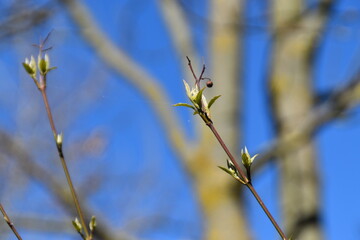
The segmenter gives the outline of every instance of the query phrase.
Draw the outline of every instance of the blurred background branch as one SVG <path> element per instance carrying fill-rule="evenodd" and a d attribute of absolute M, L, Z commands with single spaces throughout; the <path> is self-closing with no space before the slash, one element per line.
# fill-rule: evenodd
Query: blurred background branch
<path fill-rule="evenodd" d="M 21 62 L 41 36 L 38 34 L 53 29 L 56 46 L 50 53 L 60 69 L 52 73 L 49 88 L 53 97 L 54 113 L 60 120 L 59 127 L 69 138 L 66 147 L 78 186 L 81 198 L 86 200 L 85 211 L 87 216 L 95 211 L 99 224 L 96 239 L 238 239 L 268 239 L 273 233 L 264 216 L 259 214 L 239 185 L 216 167 L 225 163 L 226 157 L 206 127 L 187 112 L 172 108 L 173 103 L 186 101 L 181 79 L 193 81 L 184 56 L 190 56 L 196 72 L 206 63 L 205 77 L 211 78 L 215 87 L 206 91 L 209 96 L 222 95 L 213 108 L 214 121 L 225 141 L 235 153 L 246 144 L 251 153 L 260 153 L 254 164 L 254 183 L 286 227 L 288 233 L 302 240 L 318 240 L 334 234 L 333 222 L 339 225 L 345 211 L 324 215 L 322 211 L 329 211 L 329 202 L 334 200 L 321 191 L 324 185 L 333 190 L 332 180 L 326 174 L 334 169 L 333 159 L 322 157 L 330 148 L 320 148 L 316 142 L 333 123 L 342 121 L 343 117 L 354 118 L 359 105 L 360 80 L 358 72 L 349 78 L 350 72 L 348 67 L 358 52 L 347 47 L 357 41 L 358 6 L 348 7 L 341 1 L 320 0 L 311 2 L 298 0 L 250 1 L 185 1 L 163 0 L 154 2 L 142 0 L 93 2 L 62 0 L 39 3 L 34 0 L 16 0 L 5 2 L 0 11 L 0 38 L 4 40 L 2 51 L 5 60 L 0 62 L 0 90 L 0 179 L 4 183 L 0 188 L 0 198 L 18 211 L 14 217 L 26 234 L 54 233 L 62 239 L 72 239 L 75 235 L 69 228 L 68 215 L 75 215 L 69 200 L 69 194 L 64 189 L 50 143 L 41 129 L 44 121 L 38 100 L 19 69 Z M 358 198 L 338 186 L 336 196 L 350 204 Z M 350 179 L 350 170 L 336 166 L 336 171 Z M 317 85 L 326 78 L 328 88 L 325 92 Z M 342 48 L 336 52 L 328 43 L 336 41 Z M 29 208 L 40 210 L 39 214 L 26 214 Z M 327 73 L 319 73 L 324 64 Z M 335 229 L 351 228 L 349 224 Z M 356 148 L 350 155 L 356 157 Z M 34 193 L 38 198 L 28 199 Z"/>
<path fill-rule="evenodd" d="M 16 35 L 28 30 L 41 24 L 48 20 L 48 19 L 54 15 L 54 8 L 52 4 L 46 4 L 46 5 L 38 7 L 20 6 L 15 7 L 14 5 L 11 9 L 3 10 L 5 12 L 10 12 L 13 14 L 8 14 L 8 16 L 0 22 L 0 39 L 5 38 Z"/>
<path fill-rule="evenodd" d="M 27 176 L 34 179 L 48 189 L 48 191 L 52 193 L 56 199 L 62 206 L 65 211 L 68 211 L 69 215 L 73 216 L 76 215 L 76 211 L 73 205 L 72 199 L 70 193 L 67 189 L 66 183 L 61 183 L 50 173 L 35 162 L 17 140 L 15 140 L 10 136 L 4 132 L 0 132 L 0 143 L 1 152 L 8 155 L 11 159 L 15 160 L 17 164 L 25 174 Z M 97 221 L 102 223 L 100 228 L 93 235 L 98 239 L 130 239 L 134 239 L 126 234 L 122 233 L 118 230 L 114 233 L 104 224 L 106 220 L 101 218 L 101 214 L 96 214 L 93 210 L 89 211 L 89 205 L 88 207 L 85 201 L 83 205 L 83 212 L 87 219 L 90 219 L 91 215 L 97 215 Z M 85 199 L 84 198 L 80 196 L 81 199 Z"/>

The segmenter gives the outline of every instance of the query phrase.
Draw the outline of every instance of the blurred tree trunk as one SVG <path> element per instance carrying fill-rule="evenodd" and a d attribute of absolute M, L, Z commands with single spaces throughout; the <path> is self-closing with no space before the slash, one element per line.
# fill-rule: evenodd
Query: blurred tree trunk
<path fill-rule="evenodd" d="M 272 63 L 271 90 L 274 117 L 279 137 L 284 138 L 300 124 L 303 117 L 307 115 L 313 107 L 312 70 L 310 64 L 314 49 L 314 43 L 324 23 L 326 12 L 321 9 L 304 14 L 303 0 L 274 0 L 272 12 L 274 36 L 274 46 Z M 318 240 L 323 238 L 319 220 L 320 211 L 319 200 L 319 186 L 315 146 L 310 132 L 300 140 L 303 144 L 296 150 L 283 153 L 279 162 L 281 177 L 281 195 L 282 203 L 281 208 L 283 212 L 285 228 L 288 236 L 292 236 L 300 240 Z"/>
<path fill-rule="evenodd" d="M 235 156 L 239 148 L 239 111 L 241 107 L 239 104 L 240 97 L 239 75 L 240 61 L 239 54 L 241 43 L 240 35 L 238 26 L 241 17 L 242 5 L 238 0 L 229 0 L 225 1 L 217 0 L 211 0 L 210 5 L 209 27 L 210 32 L 209 53 L 210 51 L 211 64 L 206 66 L 212 72 L 205 75 L 210 75 L 216 87 L 216 94 L 209 89 L 207 95 L 212 96 L 222 94 L 221 101 L 218 101 L 212 111 L 215 125 Z M 238 183 L 214 166 L 214 164 L 224 166 L 226 163 L 226 156 L 212 134 L 206 126 L 203 126 L 199 147 L 196 152 L 192 161 L 190 161 L 190 166 L 200 203 L 203 209 L 206 225 L 205 235 L 204 238 L 209 240 L 228 239 L 239 239 L 246 240 L 250 238 L 248 228 L 243 213 L 242 205 L 239 199 L 239 187 Z"/>
<path fill-rule="evenodd" d="M 191 173 L 193 178 L 193 182 L 203 213 L 205 226 L 203 238 L 207 240 L 230 239 L 237 239 L 246 240 L 250 239 L 248 228 L 237 189 L 238 183 L 214 165 L 215 160 L 210 151 L 206 152 L 201 151 L 197 151 L 191 161 Z M 225 161 L 223 161 L 217 165 L 225 166 Z M 224 155 L 221 160 L 225 159 Z"/>

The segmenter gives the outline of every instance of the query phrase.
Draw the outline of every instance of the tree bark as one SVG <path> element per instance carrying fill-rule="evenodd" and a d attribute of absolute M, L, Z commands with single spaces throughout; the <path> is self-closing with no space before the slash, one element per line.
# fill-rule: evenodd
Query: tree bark
<path fill-rule="evenodd" d="M 248 228 L 239 197 L 238 184 L 235 180 L 215 166 L 215 160 L 212 155 L 210 149 L 203 149 L 196 153 L 191 161 L 190 170 L 190 174 L 192 172 L 193 182 L 199 202 L 203 212 L 205 226 L 203 239 L 209 240 L 228 239 L 238 239 L 245 240 L 250 239 Z M 224 160 L 222 164 L 223 167 L 225 165 Z"/>
<path fill-rule="evenodd" d="M 229 0 L 227 1 L 215 0 L 210 1 L 210 10 L 209 25 L 210 35 L 209 50 L 211 62 L 207 67 L 210 72 L 205 75 L 210 76 L 214 83 L 214 90 L 208 88 L 205 95 L 209 97 L 221 94 L 222 96 L 212 109 L 212 115 L 214 122 L 220 133 L 232 152 L 236 155 L 238 151 L 240 139 L 239 132 L 239 126 L 240 94 L 241 88 L 239 84 L 240 62 L 239 54 L 241 43 L 240 35 L 238 26 L 241 14 L 242 4 L 237 0 Z M 225 166 L 227 157 L 208 128 L 204 125 L 199 146 L 193 159 L 190 163 L 190 167 L 191 171 L 206 221 L 205 239 L 211 240 L 226 239 L 240 239 L 245 240 L 250 239 L 250 234 L 246 223 L 241 202 L 239 198 L 239 183 L 215 167 L 217 165 Z"/>
<path fill-rule="evenodd" d="M 274 0 L 273 5 L 273 25 L 275 34 L 274 49 L 272 63 L 272 73 L 270 87 L 275 122 L 279 137 L 284 138 L 301 124 L 301 119 L 312 111 L 314 96 L 312 86 L 312 70 L 310 66 L 311 59 L 314 49 L 314 43 L 324 23 L 325 16 L 322 11 L 314 11 L 301 16 L 304 11 L 302 0 L 289 1 L 285 0 Z M 310 132 L 306 132 L 299 141 L 304 144 L 294 151 L 282 152 L 279 163 L 281 176 L 281 194 L 282 206 L 285 228 L 288 235 L 300 240 L 318 240 L 323 238 L 319 218 L 320 214 L 319 191 L 319 186 L 315 146 Z"/>

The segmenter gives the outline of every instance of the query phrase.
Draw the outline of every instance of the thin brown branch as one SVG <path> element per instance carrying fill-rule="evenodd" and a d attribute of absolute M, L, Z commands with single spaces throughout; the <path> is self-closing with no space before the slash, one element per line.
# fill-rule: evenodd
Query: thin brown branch
<path fill-rule="evenodd" d="M 186 57 L 188 61 L 188 66 L 190 70 L 190 71 L 192 74 L 192 75 L 196 81 L 197 83 L 198 79 L 196 75 L 192 66 L 192 64 L 191 60 L 187 55 Z"/>
<path fill-rule="evenodd" d="M 202 107 L 197 107 L 195 111 L 198 111 L 198 115 L 202 118 L 204 122 L 210 129 L 221 146 L 229 158 L 231 162 L 236 169 L 238 175 L 237 179 L 249 189 L 265 213 L 283 240 L 287 240 L 286 236 L 262 200 L 253 186 L 250 180 L 244 172 L 238 163 L 225 143 L 215 127 L 208 113 L 203 111 Z M 193 70 L 190 59 L 188 57 L 188 64 L 190 69 L 193 74 L 195 79 L 195 83 L 199 90 L 199 86 L 197 85 L 205 71 L 205 66 L 203 67 L 199 79 L 196 75 Z M 201 100 L 202 104 L 197 105 L 204 105 L 205 103 Z"/>
<path fill-rule="evenodd" d="M 35 82 L 38 89 L 41 93 L 47 114 L 48 118 L 52 131 L 61 164 L 67 180 L 68 186 L 70 189 L 71 195 L 75 205 L 78 216 L 80 218 L 80 222 L 85 235 L 83 235 L 82 231 L 78 230 L 79 234 L 81 235 L 84 240 L 91 240 L 92 236 L 89 231 L 78 199 L 75 188 L 72 181 L 62 149 L 63 143 L 63 135 L 57 132 L 49 103 L 47 96 L 46 90 L 47 78 L 47 73 L 55 68 L 50 68 L 49 61 L 46 54 L 43 59 L 43 53 L 46 51 L 51 49 L 51 47 L 45 49 L 45 44 L 46 44 L 52 32 L 49 32 L 45 38 L 41 41 L 39 45 L 35 45 L 39 50 L 39 58 L 38 62 L 39 74 L 39 80 L 37 80 L 35 74 L 32 74 L 31 76 Z"/>
<path fill-rule="evenodd" d="M 18 240 L 22 240 L 22 239 L 17 230 L 15 226 L 7 214 L 1 203 L 0 204 L 0 210 L 2 214 L 4 219 L 17 238 Z"/>
<path fill-rule="evenodd" d="M 4 132 L 0 131 L 0 148 L 1 152 L 12 158 L 18 165 L 23 172 L 29 177 L 40 183 L 42 185 L 49 191 L 70 215 L 76 214 L 76 211 L 73 207 L 73 203 L 70 196 L 67 191 L 64 191 L 67 185 L 62 184 L 56 177 L 41 166 L 37 162 L 33 160 L 24 147 L 20 142 Z M 101 214 L 96 214 L 98 222 L 102 223 L 101 227 L 97 228 L 94 234 L 96 239 L 109 240 L 117 239 L 126 240 L 132 240 L 137 238 L 130 236 L 124 232 L 117 230 L 116 233 L 106 225 L 106 219 L 101 219 Z M 83 201 L 82 206 L 82 211 L 86 217 L 90 217 L 92 212 L 87 205 Z"/>
<path fill-rule="evenodd" d="M 39 89 L 42 95 L 45 106 L 47 113 L 50 125 L 52 129 L 53 135 L 56 142 L 56 144 L 60 160 L 68 183 L 75 206 L 79 217 L 85 233 L 86 239 L 90 239 L 90 233 L 84 218 L 84 215 L 81 208 L 75 188 L 72 181 L 62 149 L 62 142 L 59 144 L 56 140 L 57 135 L 58 135 L 52 115 L 50 106 L 48 102 L 45 85 L 43 85 L 45 86 Z M 46 77 L 44 76 L 40 75 L 42 76 L 40 77 Z M 45 84 L 45 79 L 44 82 Z"/>
<path fill-rule="evenodd" d="M 211 130 L 223 149 L 226 153 L 240 175 L 246 186 L 251 192 L 265 213 L 283 240 L 287 240 L 287 239 L 284 233 L 266 206 L 248 178 L 246 176 L 239 165 L 236 160 L 231 153 L 219 134 L 213 124 L 213 123 L 206 124 Z"/>
<path fill-rule="evenodd" d="M 57 132 L 54 122 L 51 112 L 51 110 L 48 102 L 47 95 L 44 87 L 41 91 L 40 89 L 41 94 L 43 98 L 43 101 L 45 105 L 45 107 L 49 121 L 52 131 L 54 138 L 56 138 L 57 134 Z"/>
<path fill-rule="evenodd" d="M 200 75 L 198 78 L 196 75 L 193 68 L 192 63 L 189 57 L 187 55 L 186 57 L 188 61 L 188 64 L 187 64 L 193 77 L 195 80 L 195 84 L 200 91 L 201 86 L 200 88 L 200 81 L 205 79 L 209 79 L 208 78 L 204 78 L 203 76 L 205 72 L 206 68 L 205 64 L 203 64 L 202 70 Z"/>

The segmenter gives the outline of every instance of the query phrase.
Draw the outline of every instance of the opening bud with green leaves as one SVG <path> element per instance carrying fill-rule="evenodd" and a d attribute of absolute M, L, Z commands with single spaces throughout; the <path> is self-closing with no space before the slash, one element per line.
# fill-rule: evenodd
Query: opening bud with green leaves
<path fill-rule="evenodd" d="M 246 183 L 243 179 L 242 180 L 238 171 L 234 165 L 231 161 L 227 159 L 227 168 L 221 166 L 217 166 L 221 169 L 233 177 L 237 180 L 241 182 L 242 184 L 246 184 Z"/>
<path fill-rule="evenodd" d="M 284 240 L 288 239 L 283 232 L 271 214 L 253 186 L 251 180 L 251 174 L 250 169 L 252 164 L 254 160 L 257 156 L 257 154 L 251 157 L 246 147 L 241 150 L 242 163 L 246 170 L 246 176 L 242 168 L 238 163 L 223 140 L 215 127 L 210 114 L 210 108 L 213 104 L 220 96 L 213 97 L 208 104 L 203 93 L 206 87 L 210 87 L 213 87 L 213 83 L 209 78 L 203 77 L 205 70 L 205 66 L 204 64 L 200 75 L 198 78 L 194 71 L 190 60 L 188 56 L 187 58 L 189 67 L 194 77 L 195 81 L 194 87 L 190 88 L 189 84 L 185 81 L 183 81 L 185 86 L 186 92 L 191 104 L 183 103 L 178 103 L 173 106 L 183 106 L 191 108 L 194 112 L 194 115 L 197 114 L 201 117 L 212 132 L 229 158 L 227 161 L 227 167 L 218 167 L 241 183 L 245 185 L 249 189 L 280 235 Z M 201 80 L 207 80 L 205 88 L 200 88 L 200 84 Z"/>
<path fill-rule="evenodd" d="M 43 58 L 39 53 L 37 63 L 32 55 L 30 58 L 30 60 L 27 58 L 24 59 L 26 60 L 22 63 L 24 68 L 29 75 L 34 78 L 36 78 L 37 69 L 39 69 L 40 74 L 44 75 L 48 73 L 50 71 L 54 69 L 56 69 L 56 67 L 50 67 L 50 60 L 48 54 L 45 54 Z"/>
<path fill-rule="evenodd" d="M 45 54 L 43 58 L 41 52 L 38 56 L 37 63 L 32 55 L 29 61 L 28 57 L 27 59 L 26 57 L 25 60 L 22 64 L 25 70 L 30 76 L 32 78 L 39 89 L 46 86 L 46 79 L 45 77 L 47 73 L 54 69 L 56 69 L 56 67 L 50 67 L 50 60 L 48 54 Z M 40 76 L 40 80 L 38 80 L 37 75 L 37 70 L 39 70 Z"/>
<path fill-rule="evenodd" d="M 92 216 L 90 221 L 89 224 L 89 228 L 91 232 L 92 233 L 93 233 L 97 225 L 96 218 L 95 216 Z"/>
<path fill-rule="evenodd" d="M 27 58 L 25 58 L 25 62 L 22 63 L 24 68 L 29 75 L 33 78 L 37 77 L 36 76 L 37 71 L 36 62 L 33 56 L 31 56 L 30 60 Z"/>
<path fill-rule="evenodd" d="M 207 124 L 212 122 L 211 119 L 210 108 L 213 104 L 220 96 L 220 95 L 213 97 L 208 104 L 206 98 L 203 94 L 203 93 L 206 88 L 206 87 L 199 89 L 199 86 L 195 84 L 195 87 L 191 88 L 190 87 L 188 83 L 184 80 L 183 81 L 187 95 L 192 104 L 192 105 L 185 103 L 180 103 L 173 105 L 176 106 L 181 106 L 188 107 L 194 110 L 194 115 L 199 114 L 200 116 Z"/>
<path fill-rule="evenodd" d="M 44 75 L 46 74 L 53 69 L 57 67 L 50 68 L 50 60 L 48 55 L 47 53 L 43 56 L 45 57 L 41 57 L 39 53 L 38 58 L 38 67 L 41 74 Z"/>
<path fill-rule="evenodd" d="M 247 170 L 250 169 L 251 166 L 254 160 L 258 155 L 259 154 L 257 154 L 252 157 L 250 155 L 245 145 L 244 149 L 241 149 L 241 154 L 242 162 L 244 166 Z"/>
<path fill-rule="evenodd" d="M 82 226 L 79 220 L 77 219 L 79 218 L 74 218 L 76 219 L 72 221 L 73 226 L 78 233 L 82 234 Z"/>

